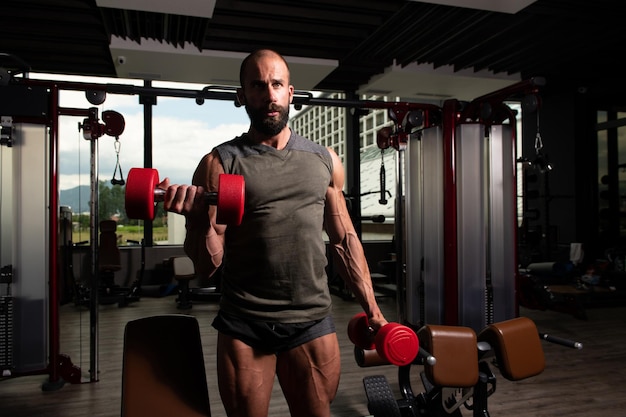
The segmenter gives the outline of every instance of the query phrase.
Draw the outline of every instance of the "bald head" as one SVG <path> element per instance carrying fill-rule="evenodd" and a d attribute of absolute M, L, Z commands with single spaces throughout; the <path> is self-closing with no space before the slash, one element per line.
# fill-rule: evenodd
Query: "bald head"
<path fill-rule="evenodd" d="M 244 59 L 241 64 L 239 77 L 240 79 L 240 84 L 243 88 L 246 73 L 250 65 L 258 61 L 263 58 L 276 58 L 281 60 L 284 64 L 287 69 L 287 75 L 289 75 L 289 67 L 284 57 L 277 52 L 270 49 L 260 49 L 253 52 Z M 289 78 L 285 81 L 289 84 Z"/>

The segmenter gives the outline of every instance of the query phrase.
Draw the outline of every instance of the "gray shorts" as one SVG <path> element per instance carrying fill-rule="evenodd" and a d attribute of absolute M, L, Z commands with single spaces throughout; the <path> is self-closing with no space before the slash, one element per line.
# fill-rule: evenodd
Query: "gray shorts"
<path fill-rule="evenodd" d="M 267 353 L 277 353 L 287 351 L 322 336 L 336 332 L 335 325 L 331 315 L 319 320 L 300 323 L 285 323 L 244 320 L 233 315 L 220 311 L 211 325 L 220 332 L 237 339 L 254 348 Z"/>

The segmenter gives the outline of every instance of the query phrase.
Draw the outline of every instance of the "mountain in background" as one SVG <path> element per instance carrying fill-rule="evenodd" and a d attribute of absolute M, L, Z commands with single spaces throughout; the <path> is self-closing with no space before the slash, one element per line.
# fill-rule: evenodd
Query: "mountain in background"
<path fill-rule="evenodd" d="M 60 191 L 60 200 L 59 202 L 60 206 L 69 206 L 73 214 L 84 213 L 88 213 L 90 210 L 89 206 L 90 194 L 90 185 L 82 185 L 71 189 Z"/>

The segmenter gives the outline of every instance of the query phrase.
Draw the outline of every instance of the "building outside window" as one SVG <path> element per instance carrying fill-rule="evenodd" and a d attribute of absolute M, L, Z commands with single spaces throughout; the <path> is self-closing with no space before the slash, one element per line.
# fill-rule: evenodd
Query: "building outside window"
<path fill-rule="evenodd" d="M 363 195 L 360 196 L 363 240 L 391 240 L 393 233 L 396 166 L 396 150 L 388 149 L 383 152 L 377 147 L 376 136 L 379 129 L 392 124 L 385 109 L 371 109 L 369 113 L 360 117 L 360 173 L 361 177 L 360 188 Z M 345 167 L 347 145 L 346 140 L 346 108 L 334 106 L 308 106 L 290 119 L 290 125 L 295 132 L 335 151 L 342 161 Z M 385 188 L 387 192 L 387 203 L 383 205 L 379 204 L 380 194 L 380 171 L 383 163 L 386 177 Z M 328 99 L 344 99 L 345 95 L 341 93 L 330 93 L 321 96 Z M 385 217 L 385 223 L 377 223 L 370 221 L 372 217 L 381 215 Z M 362 100 L 386 100 L 386 97 L 370 97 L 362 96 Z M 356 196 L 346 196 L 350 199 Z"/>

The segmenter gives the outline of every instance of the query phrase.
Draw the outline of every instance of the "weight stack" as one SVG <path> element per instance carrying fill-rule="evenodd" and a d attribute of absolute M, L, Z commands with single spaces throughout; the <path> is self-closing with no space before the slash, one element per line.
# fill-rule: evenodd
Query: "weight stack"
<path fill-rule="evenodd" d="M 7 287 L 4 295 L 0 295 L 0 368 L 1 376 L 9 376 L 14 367 L 13 358 L 13 318 L 14 314 L 13 307 L 13 298 L 10 291 L 13 274 L 13 270 L 12 265 L 7 265 L 0 268 L 0 284 Z"/>
<path fill-rule="evenodd" d="M 11 296 L 0 296 L 0 370 L 3 376 L 9 375 L 14 366 L 13 365 L 13 301 Z"/>
<path fill-rule="evenodd" d="M 452 126 L 430 127 L 411 137 L 405 150 L 406 205 L 406 320 L 418 328 L 424 324 L 443 324 L 470 327 L 477 333 L 488 324 L 513 318 L 516 314 L 515 288 L 517 269 L 516 236 L 517 220 L 514 135 L 511 125 L 486 125 L 454 122 Z M 456 104 L 450 100 L 443 113 L 452 118 L 456 117 Z"/>

